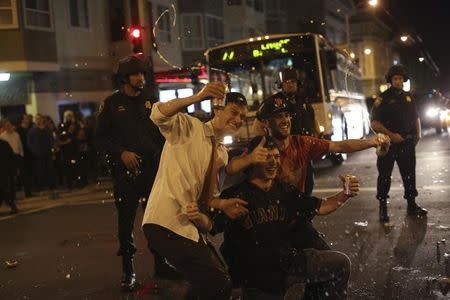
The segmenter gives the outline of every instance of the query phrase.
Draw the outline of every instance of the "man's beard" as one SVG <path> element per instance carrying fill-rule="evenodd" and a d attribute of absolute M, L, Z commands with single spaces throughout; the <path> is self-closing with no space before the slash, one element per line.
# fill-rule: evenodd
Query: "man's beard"
<path fill-rule="evenodd" d="M 277 129 L 275 130 L 271 130 L 272 135 L 275 139 L 280 140 L 280 141 L 285 139 L 289 137 L 289 132 L 286 136 Z"/>
<path fill-rule="evenodd" d="M 139 85 L 131 85 L 130 83 L 130 85 L 134 91 L 139 92 L 140 92 L 144 89 L 145 83 L 143 83 Z"/>

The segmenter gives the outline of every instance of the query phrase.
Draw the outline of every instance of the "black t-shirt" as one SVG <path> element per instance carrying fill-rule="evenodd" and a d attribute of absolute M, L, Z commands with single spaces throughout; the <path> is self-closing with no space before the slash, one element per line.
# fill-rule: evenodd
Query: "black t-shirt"
<path fill-rule="evenodd" d="M 284 284 L 284 273 L 280 267 L 280 251 L 290 246 L 291 233 L 290 229 L 295 220 L 301 220 L 307 222 L 315 216 L 320 208 L 321 200 L 314 197 L 306 197 L 293 186 L 276 180 L 269 192 L 265 192 L 249 182 L 245 181 L 224 191 L 220 198 L 239 198 L 248 202 L 249 213 L 244 218 L 236 220 L 230 220 L 222 213 L 216 213 L 213 217 L 214 222 L 213 233 L 224 232 L 224 242 L 221 248 L 222 254 L 228 265 L 233 280 L 236 284 L 274 290 L 280 289 Z M 310 238 L 305 235 L 305 239 Z"/>
<path fill-rule="evenodd" d="M 405 138 L 409 135 L 416 135 L 416 121 L 419 116 L 416 107 L 416 105 L 410 93 L 400 90 L 391 87 L 380 95 L 375 101 L 372 111 L 371 119 L 381 122 L 382 125 L 392 132 L 398 133 Z"/>

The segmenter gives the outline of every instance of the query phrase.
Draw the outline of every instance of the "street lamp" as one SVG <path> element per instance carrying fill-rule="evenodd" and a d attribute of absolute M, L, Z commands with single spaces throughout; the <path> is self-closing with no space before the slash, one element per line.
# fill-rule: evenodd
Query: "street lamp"
<path fill-rule="evenodd" d="M 406 35 L 402 35 L 400 38 L 400 39 L 402 42 L 406 42 L 408 40 L 408 36 Z"/>
<path fill-rule="evenodd" d="M 369 0 L 368 3 L 370 6 L 375 7 L 378 5 L 378 1 L 376 0 Z"/>
<path fill-rule="evenodd" d="M 372 52 L 373 51 L 369 48 L 365 48 L 364 50 L 364 54 L 366 55 L 370 55 Z"/>
<path fill-rule="evenodd" d="M 424 57 L 420 57 L 418 58 L 419 62 L 423 62 L 424 61 Z"/>

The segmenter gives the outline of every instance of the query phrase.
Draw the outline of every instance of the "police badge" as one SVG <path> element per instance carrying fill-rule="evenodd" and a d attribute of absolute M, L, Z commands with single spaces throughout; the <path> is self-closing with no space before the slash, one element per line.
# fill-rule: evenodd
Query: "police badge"
<path fill-rule="evenodd" d="M 375 107 L 376 107 L 380 106 L 383 101 L 384 100 L 380 97 L 377 97 L 374 103 Z"/>

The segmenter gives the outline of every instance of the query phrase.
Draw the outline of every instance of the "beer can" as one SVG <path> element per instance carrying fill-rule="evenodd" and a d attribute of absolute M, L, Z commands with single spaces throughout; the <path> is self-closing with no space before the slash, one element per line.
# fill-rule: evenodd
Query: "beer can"
<path fill-rule="evenodd" d="M 350 183 L 352 178 L 356 178 L 355 176 L 351 175 L 345 175 L 344 178 L 344 194 L 347 195 L 351 195 L 350 187 Z"/>

